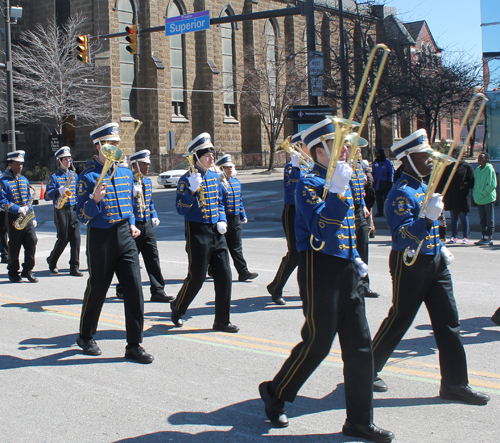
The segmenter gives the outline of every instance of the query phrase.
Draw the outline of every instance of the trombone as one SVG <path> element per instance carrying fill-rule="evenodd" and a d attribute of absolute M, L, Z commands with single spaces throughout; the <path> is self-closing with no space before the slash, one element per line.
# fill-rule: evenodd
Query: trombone
<path fill-rule="evenodd" d="M 335 171 L 336 165 L 341 155 L 344 143 L 349 133 L 357 128 L 358 132 L 351 145 L 351 153 L 347 162 L 351 164 L 357 152 L 357 147 L 361 137 L 360 136 L 368 117 L 375 95 L 377 89 L 390 51 L 386 45 L 382 44 L 377 44 L 372 49 L 354 102 L 348 119 L 337 117 L 330 117 L 335 126 L 335 137 L 326 175 L 323 196 L 323 200 L 326 200 L 329 191 L 331 180 Z M 353 120 L 367 82 L 368 76 L 376 54 L 379 49 L 383 50 L 383 55 L 372 88 L 360 123 L 353 122 Z M 322 250 L 326 242 L 322 242 L 319 247 L 314 247 L 314 236 L 311 234 L 310 243 L 312 248 L 316 251 Z M 320 137 L 320 141 L 323 142 L 333 134 L 327 134 Z"/>
<path fill-rule="evenodd" d="M 299 143 L 292 143 L 291 140 L 292 136 L 288 136 L 281 144 L 276 150 L 276 154 L 283 152 L 296 156 L 299 160 L 299 166 L 302 172 L 307 173 L 311 168 L 313 164 L 313 159 L 305 152 L 300 148 Z"/>
<path fill-rule="evenodd" d="M 471 99 L 464 115 L 461 124 L 449 149 L 447 154 L 437 152 L 433 154 L 433 160 L 434 166 L 429 179 L 428 185 L 419 214 L 419 218 L 425 218 L 427 212 L 427 208 L 431 199 L 437 188 L 445 170 L 449 162 L 456 162 L 443 189 L 442 196 L 444 197 L 447 191 L 457 169 L 458 165 L 464 154 L 467 146 L 483 112 L 488 98 L 482 93 L 476 93 Z M 481 100 L 479 106 L 476 116 L 460 151 L 460 153 L 456 160 L 451 157 L 459 141 L 461 133 L 468 119 L 474 105 L 479 100 Z M 421 249 L 424 239 L 419 244 L 416 250 L 407 247 L 404 252 L 403 257 L 403 263 L 407 266 L 412 266 L 415 262 Z"/>

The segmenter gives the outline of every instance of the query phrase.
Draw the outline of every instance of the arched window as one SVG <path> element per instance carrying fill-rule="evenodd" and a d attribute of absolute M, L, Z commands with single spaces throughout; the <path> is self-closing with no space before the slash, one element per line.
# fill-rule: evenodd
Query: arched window
<path fill-rule="evenodd" d="M 172 117 L 186 119 L 185 68 L 185 42 L 184 35 L 180 34 L 181 35 L 174 35 L 169 37 L 170 41 L 170 58 L 171 80 Z M 182 11 L 177 2 L 173 1 L 169 6 L 167 12 L 167 17 L 170 18 L 182 15 Z"/>
<path fill-rule="evenodd" d="M 264 29 L 266 45 L 266 70 L 269 81 L 270 99 L 270 105 L 275 107 L 276 99 L 276 91 L 278 55 L 278 34 L 275 23 L 271 20 L 267 20 Z"/>
<path fill-rule="evenodd" d="M 120 74 L 121 96 L 121 112 L 123 116 L 127 116 L 136 115 L 137 103 L 137 97 L 136 92 L 133 88 L 136 84 L 135 57 L 126 50 L 127 43 L 124 39 L 120 39 Z M 119 32 L 124 32 L 126 26 L 134 24 L 134 9 L 131 0 L 120 0 L 118 7 Z"/>
<path fill-rule="evenodd" d="M 222 66 L 223 92 L 224 112 L 225 110 L 224 119 L 236 119 L 236 101 L 235 92 L 236 74 L 235 69 L 236 65 L 235 54 L 235 25 L 231 23 L 224 23 L 220 25 L 221 30 L 222 48 Z M 223 16 L 233 15 L 226 9 L 222 15 Z"/>

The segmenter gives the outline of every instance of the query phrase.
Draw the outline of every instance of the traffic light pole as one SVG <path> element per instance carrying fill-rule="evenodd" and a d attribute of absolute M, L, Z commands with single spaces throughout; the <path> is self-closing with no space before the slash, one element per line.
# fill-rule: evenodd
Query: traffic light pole
<path fill-rule="evenodd" d="M 11 31 L 10 0 L 4 0 L 5 8 L 4 12 L 5 22 L 5 62 L 7 94 L 7 110 L 8 128 L 7 132 L 8 136 L 8 150 L 11 152 L 16 150 L 15 127 L 14 102 L 13 89 L 13 78 L 11 52 Z"/>

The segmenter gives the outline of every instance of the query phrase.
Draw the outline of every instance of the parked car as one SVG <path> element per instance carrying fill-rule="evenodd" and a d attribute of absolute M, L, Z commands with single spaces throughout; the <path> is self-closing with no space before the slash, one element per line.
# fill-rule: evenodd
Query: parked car
<path fill-rule="evenodd" d="M 160 173 L 157 179 L 157 184 L 166 188 L 176 186 L 180 178 L 187 172 L 189 166 L 187 162 L 184 162 L 177 166 L 177 169 L 170 170 Z"/>

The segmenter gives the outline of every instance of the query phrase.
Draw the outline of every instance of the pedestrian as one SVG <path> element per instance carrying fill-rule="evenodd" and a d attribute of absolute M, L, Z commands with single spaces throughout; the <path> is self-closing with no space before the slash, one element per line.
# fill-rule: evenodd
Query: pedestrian
<path fill-rule="evenodd" d="M 370 164 L 368 160 L 363 160 L 362 165 L 365 176 L 365 183 L 364 187 L 365 197 L 364 196 L 366 206 L 369 211 L 369 214 L 367 218 L 367 222 L 369 227 L 369 238 L 375 238 L 376 230 L 373 219 L 373 207 L 376 200 L 375 196 L 374 181 L 372 173 L 372 169 Z"/>
<path fill-rule="evenodd" d="M 377 212 L 375 217 L 384 217 L 384 203 L 388 193 L 393 186 L 394 168 L 391 161 L 387 158 L 383 149 L 379 149 L 377 152 L 377 156 L 372 166 L 372 172 L 375 184 L 375 190 L 377 206 Z"/>
<path fill-rule="evenodd" d="M 29 181 L 22 173 L 25 159 L 25 151 L 19 150 L 7 153 L 7 160 L 8 166 L 1 178 L 0 208 L 7 214 L 7 227 L 9 239 L 9 257 L 8 272 L 9 280 L 14 283 L 23 283 L 22 277 L 35 284 L 40 280 L 32 272 L 35 265 L 35 257 L 37 241 L 37 236 L 35 230 L 37 223 L 35 213 L 33 209 L 33 199 L 31 195 Z M 21 245 L 24 249 L 24 258 L 23 269 L 20 276 L 19 271 L 20 267 L 19 258 Z"/>
<path fill-rule="evenodd" d="M 119 124 L 109 123 L 95 130 L 90 133 L 99 158 L 79 175 L 78 186 L 77 214 L 80 221 L 87 226 L 87 261 L 89 276 L 83 300 L 79 333 L 76 341 L 85 354 L 98 355 L 102 353 L 94 338 L 97 328 L 99 318 L 110 284 L 115 273 L 123 288 L 127 347 L 125 351 L 125 358 L 146 364 L 155 360 L 141 345 L 143 338 L 144 311 L 142 285 L 139 260 L 135 239 L 142 232 L 136 227 L 133 209 L 133 175 L 129 169 L 110 161 L 103 152 L 119 153 Z M 109 166 L 114 166 L 113 172 L 105 169 Z M 104 178 L 99 185 L 100 177 Z"/>
<path fill-rule="evenodd" d="M 227 231 L 225 234 L 226 242 L 235 267 L 238 273 L 238 280 L 242 282 L 248 280 L 252 280 L 258 277 L 258 273 L 249 272 L 246 261 L 243 256 L 242 239 L 242 224 L 246 224 L 248 221 L 241 196 L 242 192 L 241 182 L 236 177 L 235 165 L 231 160 L 231 154 L 224 155 L 216 162 L 216 166 L 221 169 L 221 176 L 223 196 L 227 221 Z"/>
<path fill-rule="evenodd" d="M 495 170 L 489 161 L 490 157 L 487 152 L 481 152 L 478 156 L 477 160 L 479 165 L 474 172 L 473 198 L 478 208 L 479 215 L 482 232 L 482 238 L 473 244 L 477 245 L 493 245 L 493 237 L 495 222 L 494 215 L 494 207 L 496 200 L 496 192 L 497 182 Z"/>
<path fill-rule="evenodd" d="M 283 187 L 284 185 L 284 206 L 282 214 L 282 225 L 284 230 L 287 243 L 287 251 L 285 255 L 282 259 L 273 281 L 267 287 L 268 292 L 271 296 L 274 303 L 278 305 L 285 305 L 286 303 L 282 295 L 283 289 L 292 273 L 298 265 L 299 255 L 296 245 L 295 228 L 295 215 L 296 211 L 295 202 L 295 191 L 298 180 L 301 176 L 301 172 L 299 159 L 296 155 L 291 155 L 291 161 L 285 165 Z M 300 143 L 304 146 L 301 136 L 301 132 L 292 136 L 291 143 Z"/>
<path fill-rule="evenodd" d="M 175 326 L 179 327 L 183 326 L 183 317 L 202 286 L 210 263 L 215 288 L 215 320 L 213 324 L 213 330 L 235 333 L 239 331 L 239 327 L 230 323 L 230 311 L 232 280 L 227 244 L 224 235 L 227 231 L 227 220 L 224 208 L 222 185 L 218 173 L 210 169 L 214 164 L 214 148 L 209 133 L 202 133 L 192 140 L 188 146 L 188 152 L 192 155 L 193 165 L 191 169 L 179 179 L 177 188 L 176 203 L 177 212 L 184 217 L 185 223 L 186 250 L 188 254 L 188 274 L 175 300 L 171 304 L 171 319 Z"/>
<path fill-rule="evenodd" d="M 46 202 L 52 200 L 54 204 L 54 220 L 57 232 L 57 239 L 53 249 L 47 259 L 49 270 L 52 274 L 58 274 L 57 262 L 69 242 L 70 245 L 70 275 L 75 276 L 84 276 L 79 270 L 80 243 L 81 243 L 79 222 L 77 218 L 76 211 L 77 194 L 76 189 L 78 176 L 73 166 L 72 161 L 71 150 L 67 145 L 56 151 L 55 156 L 58 167 L 57 171 L 49 177 L 46 188 L 45 198 Z"/>
<path fill-rule="evenodd" d="M 155 229 L 160 223 L 153 199 L 153 185 L 151 180 L 148 176 L 150 164 L 150 150 L 142 150 L 130 155 L 129 159 L 134 177 L 134 210 L 135 224 L 140 233 L 135 239 L 138 253 L 142 255 L 150 283 L 151 302 L 156 302 L 169 303 L 176 298 L 166 295 L 164 288 L 165 284 L 161 269 Z M 117 297 L 123 299 L 123 290 L 122 286 L 119 282 L 116 287 L 116 291 Z"/>
<path fill-rule="evenodd" d="M 446 250 L 439 238 L 437 219 L 443 208 L 441 194 L 435 194 L 431 197 L 424 217 L 420 216 L 421 206 L 428 187 L 421 178 L 428 176 L 432 169 L 431 147 L 424 129 L 420 129 L 392 146 L 391 149 L 397 159 L 402 161 L 404 170 L 400 178 L 389 193 L 386 202 L 387 221 L 392 235 L 392 248 L 389 260 L 390 269 L 393 285 L 393 302 L 388 315 L 382 323 L 373 340 L 374 374 L 374 391 L 383 392 L 388 390 L 387 384 L 378 375 L 411 325 L 422 303 L 426 304 L 439 353 L 441 376 L 440 398 L 471 404 L 486 404 L 490 399 L 488 395 L 476 392 L 469 388 L 465 351 L 460 338 L 460 324 L 453 289 L 452 281 L 445 257 Z M 405 264 L 405 253 L 407 249 L 417 255 L 415 263 L 410 265 Z"/>
<path fill-rule="evenodd" d="M 287 427 L 288 423 L 284 401 L 293 402 L 301 387 L 329 353 L 333 341 L 338 331 L 344 365 L 344 373 L 347 419 L 343 427 L 343 433 L 348 436 L 363 438 L 375 442 L 390 442 L 394 437 L 394 433 L 379 428 L 373 424 L 373 360 L 371 352 L 371 340 L 365 313 L 365 300 L 359 289 L 359 276 L 367 273 L 367 267 L 360 258 L 355 246 L 354 208 L 349 183 L 352 171 L 346 162 L 347 150 L 344 146 L 342 161 L 338 162 L 330 184 L 325 182 L 335 131 L 332 121 L 327 118 L 305 130 L 302 137 L 307 144 L 314 162 L 311 172 L 298 180 L 296 195 L 296 225 L 297 247 L 299 251 L 298 279 L 305 320 L 301 333 L 302 341 L 296 345 L 282 367 L 272 381 L 260 383 L 259 392 L 264 403 L 267 417 L 276 427 Z M 323 193 L 325 185 L 329 185 L 329 194 L 323 200 Z M 311 245 L 313 235 L 316 251 Z M 319 250 L 323 241 L 325 246 Z"/>
<path fill-rule="evenodd" d="M 467 162 L 461 159 L 457 166 L 447 191 L 443 198 L 445 209 L 450 212 L 451 237 L 447 244 L 456 244 L 458 241 L 458 220 L 460 219 L 463 236 L 462 239 L 462 244 L 468 244 L 470 235 L 468 214 L 470 210 L 470 205 L 469 194 L 474 185 L 474 171 L 471 165 Z M 442 191 L 448 180 L 451 172 L 456 163 L 452 163 L 445 168 L 438 190 Z M 460 154 L 460 149 L 455 149 L 452 155 L 456 160 Z"/>

